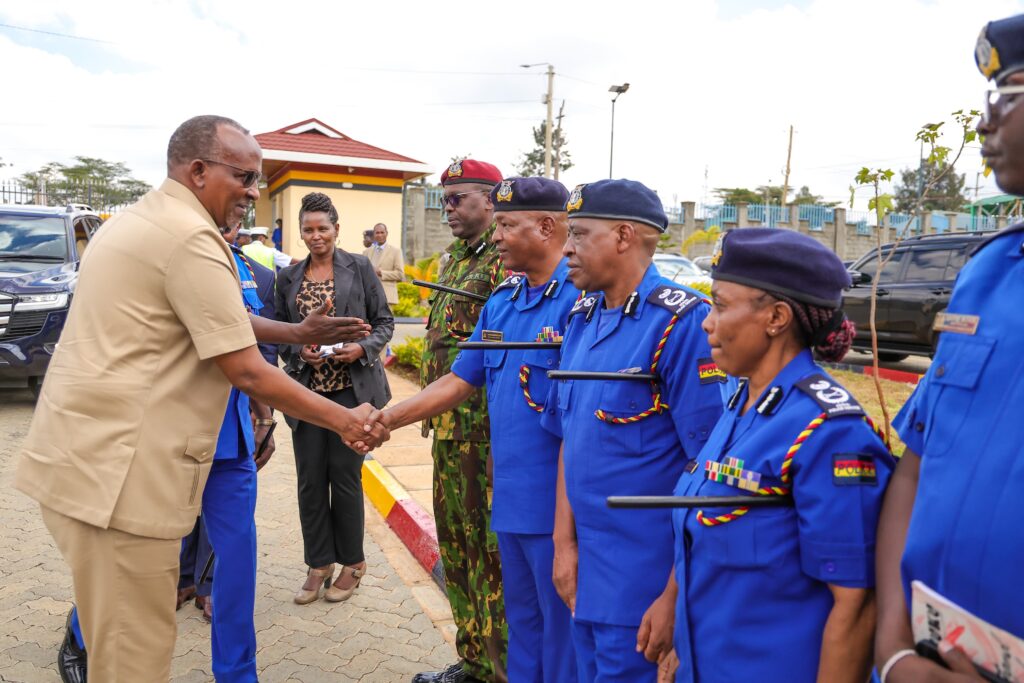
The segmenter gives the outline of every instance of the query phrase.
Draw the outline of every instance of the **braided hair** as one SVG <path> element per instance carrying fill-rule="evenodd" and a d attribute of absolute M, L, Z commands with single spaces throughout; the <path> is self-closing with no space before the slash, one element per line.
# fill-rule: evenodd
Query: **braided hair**
<path fill-rule="evenodd" d="M 313 192 L 304 196 L 301 201 L 301 205 L 299 213 L 299 222 L 301 223 L 303 214 L 313 212 L 323 212 L 327 214 L 328 219 L 331 224 L 336 224 L 339 219 L 339 215 L 330 198 L 326 194 L 319 192 Z"/>
<path fill-rule="evenodd" d="M 814 351 L 818 357 L 827 362 L 839 362 L 851 348 L 856 329 L 854 323 L 848 319 L 841 309 L 824 307 L 803 303 L 776 292 L 767 292 L 770 296 L 790 306 L 797 321 L 804 343 Z"/>

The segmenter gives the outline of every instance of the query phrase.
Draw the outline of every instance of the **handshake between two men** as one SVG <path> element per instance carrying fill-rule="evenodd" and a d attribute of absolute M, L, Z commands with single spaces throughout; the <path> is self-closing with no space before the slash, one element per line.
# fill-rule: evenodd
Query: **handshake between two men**
<path fill-rule="evenodd" d="M 280 369 L 266 362 L 255 345 L 215 357 L 215 361 L 232 385 L 252 398 L 295 418 L 335 431 L 348 446 L 362 455 L 390 439 L 389 428 L 373 417 L 378 411 L 371 405 L 365 403 L 355 408 L 346 408 L 308 389 Z M 371 326 L 359 318 L 326 316 L 326 303 L 298 323 L 288 323 L 250 315 L 250 319 L 257 341 L 278 344 L 289 344 L 299 347 L 309 345 L 332 345 L 344 342 L 358 343 L 370 335 Z"/>

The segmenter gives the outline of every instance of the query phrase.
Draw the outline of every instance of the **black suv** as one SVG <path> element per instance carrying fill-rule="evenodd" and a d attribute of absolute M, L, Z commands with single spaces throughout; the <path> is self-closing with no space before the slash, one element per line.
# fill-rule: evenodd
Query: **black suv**
<path fill-rule="evenodd" d="M 880 360 L 895 362 L 912 354 L 932 356 L 937 344 L 937 334 L 932 330 L 936 315 L 947 307 L 955 279 L 974 248 L 994 232 L 959 232 L 911 237 L 899 242 L 891 259 L 883 268 L 878 281 L 876 320 Z M 848 317 L 858 326 L 853 348 L 871 350 L 869 319 L 872 282 L 876 274 L 878 250 L 873 248 L 850 267 L 853 286 L 844 294 L 843 307 Z M 893 251 L 893 244 L 882 245 L 883 258 Z"/>

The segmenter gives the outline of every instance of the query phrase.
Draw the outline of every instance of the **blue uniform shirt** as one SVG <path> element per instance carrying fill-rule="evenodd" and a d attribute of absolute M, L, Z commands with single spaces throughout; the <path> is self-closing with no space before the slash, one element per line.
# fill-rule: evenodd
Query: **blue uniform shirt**
<path fill-rule="evenodd" d="M 680 587 L 676 621 L 675 645 L 681 664 L 676 681 L 813 683 L 816 679 L 823 628 L 834 601 L 827 583 L 847 587 L 873 587 L 875 534 L 883 494 L 894 464 L 880 437 L 865 423 L 859 406 L 815 364 L 809 351 L 804 351 L 786 366 L 754 406 L 741 416 L 740 411 L 748 397 L 746 385 L 739 389 L 695 462 L 689 464 L 675 489 L 676 496 L 734 496 L 748 493 L 738 482 L 759 476 L 759 487 L 783 487 L 782 465 L 789 447 L 813 420 L 827 410 L 837 410 L 810 434 L 791 460 L 789 484 L 794 500 L 794 506 L 755 509 L 719 526 L 706 526 L 697 519 L 697 509 L 673 511 L 676 533 L 676 577 Z M 730 474 L 741 478 L 730 480 L 706 471 L 709 463 L 724 463 L 728 457 L 737 459 Z M 733 512 L 727 507 L 703 510 L 711 518 Z"/>
<path fill-rule="evenodd" d="M 240 457 L 252 457 L 255 450 L 254 435 L 250 415 L 249 397 L 232 386 L 225 414 L 218 436 L 214 459 L 230 459 Z M 248 263 L 237 247 L 231 247 L 239 274 L 243 301 L 249 313 L 258 314 L 263 306 L 257 293 L 257 284 Z M 240 452 L 243 445 L 246 452 Z"/>
<path fill-rule="evenodd" d="M 1021 456 L 1024 432 L 1020 411 L 1024 401 L 1024 318 L 1019 311 L 1024 292 L 1024 224 L 1020 224 L 992 238 L 961 270 L 946 313 L 946 321 L 932 365 L 894 424 L 908 447 L 921 456 L 920 476 L 902 562 L 902 575 L 909 608 L 911 580 L 919 580 L 983 620 L 1019 636 L 1024 636 L 1024 603 L 1019 586 L 1024 557 L 1021 524 L 1024 514 L 1024 460 Z"/>
<path fill-rule="evenodd" d="M 711 371 L 710 348 L 700 326 L 709 309 L 701 295 L 663 278 L 650 266 L 631 300 L 619 312 L 612 312 L 599 324 L 596 313 L 604 307 L 601 293 L 585 297 L 573 308 L 562 348 L 561 370 L 649 372 L 654 352 L 675 311 L 682 311 L 668 338 L 658 364 L 662 399 L 671 409 L 632 423 L 612 425 L 595 417 L 598 409 L 613 417 L 632 417 L 652 407 L 652 386 L 646 381 L 563 380 L 554 384 L 546 403 L 558 409 L 543 416 L 541 424 L 564 437 L 564 464 L 567 492 L 575 517 L 579 554 L 576 618 L 590 622 L 637 627 L 643 614 L 664 588 L 672 567 L 671 514 L 668 510 L 609 510 L 605 497 L 613 495 L 669 495 L 688 458 L 695 458 L 723 409 L 722 388 L 728 385 L 725 376 Z"/>
<path fill-rule="evenodd" d="M 542 414 L 529 405 L 521 383 L 525 368 L 527 390 L 535 405 L 542 407 L 551 384 L 546 372 L 558 368 L 559 349 L 463 351 L 456 358 L 450 371 L 474 386 L 486 385 L 490 420 L 494 489 L 491 526 L 495 531 L 532 534 L 552 534 L 560 439 L 538 426 Z M 494 292 L 483 309 L 470 341 L 500 338 L 504 341 L 554 340 L 564 333 L 569 312 L 579 297 L 579 291 L 568 280 L 564 259 L 554 271 L 552 278 L 528 299 L 526 277 L 519 275 L 510 276 Z"/>

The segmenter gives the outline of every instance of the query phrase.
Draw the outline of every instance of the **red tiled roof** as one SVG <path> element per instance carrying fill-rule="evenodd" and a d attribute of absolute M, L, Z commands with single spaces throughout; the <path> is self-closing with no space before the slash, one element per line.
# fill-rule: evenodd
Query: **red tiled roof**
<path fill-rule="evenodd" d="M 364 143 L 354 140 L 316 119 L 313 118 L 291 124 L 275 131 L 254 135 L 262 149 L 268 149 L 335 156 L 343 156 L 391 161 L 421 163 L 417 160 Z M 315 130 L 310 130 L 299 133 L 285 132 L 308 123 L 314 123 L 339 135 L 339 138 L 331 137 Z"/>

